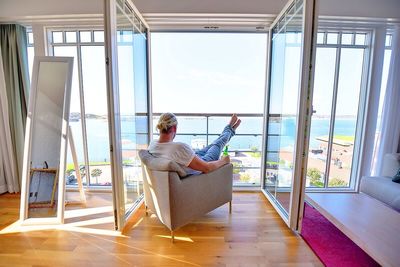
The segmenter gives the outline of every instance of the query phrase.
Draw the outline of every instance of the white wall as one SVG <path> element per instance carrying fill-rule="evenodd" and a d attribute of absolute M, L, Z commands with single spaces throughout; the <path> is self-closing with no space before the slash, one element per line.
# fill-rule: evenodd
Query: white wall
<path fill-rule="evenodd" d="M 320 15 L 339 16 L 365 17 L 378 18 L 395 18 L 400 19 L 400 0 L 320 0 Z"/>
<path fill-rule="evenodd" d="M 0 17 L 10 17 L 35 16 L 54 15 L 52 16 L 61 15 L 84 14 L 103 14 L 103 0 L 0 0 Z"/>

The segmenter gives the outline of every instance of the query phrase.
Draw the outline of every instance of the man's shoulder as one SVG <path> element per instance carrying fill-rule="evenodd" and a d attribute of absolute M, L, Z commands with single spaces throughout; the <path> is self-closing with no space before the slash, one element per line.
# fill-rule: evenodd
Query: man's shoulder
<path fill-rule="evenodd" d="M 181 142 L 174 142 L 172 143 L 178 146 L 181 146 L 190 147 L 188 144 Z"/>
<path fill-rule="evenodd" d="M 181 148 L 191 149 L 191 148 L 188 144 L 181 142 L 174 142 L 160 143 L 157 141 L 151 141 L 149 147 L 160 146 L 168 147 Z"/>

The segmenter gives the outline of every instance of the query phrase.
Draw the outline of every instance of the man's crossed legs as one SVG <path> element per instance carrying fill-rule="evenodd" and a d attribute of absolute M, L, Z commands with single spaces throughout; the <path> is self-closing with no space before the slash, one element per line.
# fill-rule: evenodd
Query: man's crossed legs
<path fill-rule="evenodd" d="M 230 140 L 235 134 L 235 131 L 239 125 L 240 125 L 241 121 L 237 116 L 235 113 L 234 116 L 233 114 L 229 123 L 223 130 L 219 137 L 209 145 L 195 152 L 196 155 L 206 162 L 218 160 L 221 154 L 224 147 Z"/>

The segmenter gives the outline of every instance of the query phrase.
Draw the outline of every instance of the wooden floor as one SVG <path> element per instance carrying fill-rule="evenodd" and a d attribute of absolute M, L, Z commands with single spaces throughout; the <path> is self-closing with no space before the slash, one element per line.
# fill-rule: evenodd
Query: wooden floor
<path fill-rule="evenodd" d="M 171 243 L 169 231 L 158 220 L 154 215 L 144 216 L 143 206 L 139 211 L 137 215 L 130 223 L 131 227 L 122 235 L 118 235 L 113 231 L 93 228 L 83 225 L 64 226 L 57 229 L 26 229 L 22 231 L 13 225 L 19 215 L 19 198 L 11 195 L 0 195 L 0 266 L 97 266 L 257 266 L 323 266 L 303 240 L 291 232 L 282 221 L 272 207 L 260 193 L 234 193 L 232 214 L 228 214 L 228 205 L 224 205 L 194 222 L 183 227 L 176 232 L 176 243 Z M 105 223 L 106 228 L 112 229 L 112 222 Z"/>

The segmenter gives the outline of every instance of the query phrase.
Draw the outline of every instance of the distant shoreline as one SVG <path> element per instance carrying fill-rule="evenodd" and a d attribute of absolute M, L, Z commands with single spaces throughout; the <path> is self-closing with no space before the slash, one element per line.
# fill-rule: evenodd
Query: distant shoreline
<path fill-rule="evenodd" d="M 86 115 L 86 119 L 107 119 L 108 115 L 104 114 L 95 114 L 87 113 Z M 358 116 L 350 115 L 336 115 L 335 118 L 338 119 L 356 119 L 357 117 Z M 314 119 L 329 119 L 332 117 L 329 115 L 315 115 L 315 114 L 311 117 Z M 198 117 L 194 117 L 188 116 L 189 117 L 182 116 L 182 118 L 187 119 L 196 119 L 206 117 L 202 115 L 204 114 L 199 114 L 199 116 Z M 71 119 L 72 118 L 81 118 L 81 114 L 76 112 L 70 114 Z M 121 114 L 120 116 L 123 118 L 128 118 L 130 117 L 133 118 L 138 116 L 141 117 L 143 116 L 135 115 L 125 115 Z M 280 116 L 285 117 L 293 117 L 296 115 L 292 114 L 283 114 Z"/>

